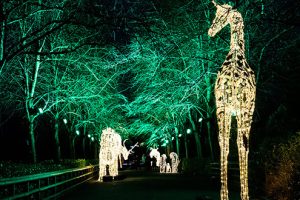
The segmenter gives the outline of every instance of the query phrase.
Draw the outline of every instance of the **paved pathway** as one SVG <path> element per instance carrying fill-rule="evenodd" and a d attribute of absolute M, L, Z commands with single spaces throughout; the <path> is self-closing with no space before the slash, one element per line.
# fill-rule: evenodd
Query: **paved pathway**
<path fill-rule="evenodd" d="M 125 170 L 118 173 L 123 177 L 123 179 L 110 182 L 99 182 L 96 180 L 92 180 L 79 186 L 65 194 L 61 199 L 72 200 L 113 200 L 191 200 L 219 200 L 219 186 L 208 178 L 191 176 L 186 176 L 179 174 L 162 174 L 138 170 L 139 171 L 131 170 Z M 231 200 L 238 200 L 239 196 L 237 192 L 231 192 Z"/>

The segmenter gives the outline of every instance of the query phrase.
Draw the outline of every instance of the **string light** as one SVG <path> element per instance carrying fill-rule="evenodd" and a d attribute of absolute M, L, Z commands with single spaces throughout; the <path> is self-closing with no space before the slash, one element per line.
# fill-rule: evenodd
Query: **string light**
<path fill-rule="evenodd" d="M 236 116 L 238 129 L 237 143 L 238 147 L 240 172 L 241 196 L 241 200 L 249 200 L 248 183 L 248 164 L 249 142 L 249 137 L 255 101 L 255 80 L 254 73 L 247 63 L 245 58 L 244 49 L 244 44 L 243 19 L 240 13 L 229 5 L 218 5 L 216 2 L 212 1 L 217 9 L 215 18 L 208 32 L 209 36 L 213 37 L 217 33 L 228 24 L 230 24 L 231 30 L 231 35 L 230 50 L 222 67 L 222 70 L 218 74 L 215 86 L 215 91 L 217 111 L 217 115 L 219 130 L 219 143 L 221 152 L 220 156 L 221 174 L 221 190 L 220 192 L 221 200 L 228 200 L 228 192 L 227 177 L 228 165 L 229 143 L 231 123 L 232 116 Z"/>

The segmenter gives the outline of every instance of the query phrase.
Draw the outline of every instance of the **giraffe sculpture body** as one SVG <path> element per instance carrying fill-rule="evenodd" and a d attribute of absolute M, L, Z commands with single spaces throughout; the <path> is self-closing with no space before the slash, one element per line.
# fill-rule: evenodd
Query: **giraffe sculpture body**
<path fill-rule="evenodd" d="M 219 130 L 219 136 L 218 138 L 220 147 L 221 187 L 220 195 L 222 200 L 228 200 L 228 192 L 227 177 L 228 165 L 229 143 L 231 123 L 232 116 L 236 116 L 237 124 L 237 140 L 239 159 L 241 194 L 241 200 L 249 200 L 248 189 L 248 164 L 249 142 L 249 137 L 255 103 L 255 97 L 256 89 L 254 72 L 249 66 L 245 58 L 244 47 L 243 19 L 240 13 L 229 5 L 219 5 L 212 1 L 217 9 L 215 18 L 208 32 L 209 36 L 213 37 L 219 31 L 228 24 L 230 24 L 231 30 L 231 35 L 230 50 L 217 76 L 215 86 L 216 112 Z"/>

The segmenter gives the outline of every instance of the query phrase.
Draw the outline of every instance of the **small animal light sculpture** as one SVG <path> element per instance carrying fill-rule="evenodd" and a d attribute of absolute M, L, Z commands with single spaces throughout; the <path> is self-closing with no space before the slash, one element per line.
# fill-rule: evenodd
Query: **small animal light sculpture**
<path fill-rule="evenodd" d="M 174 173 L 178 173 L 178 166 L 180 162 L 179 158 L 177 154 L 178 153 L 172 152 L 170 153 L 171 165 L 171 172 Z"/>
<path fill-rule="evenodd" d="M 166 166 L 166 173 L 171 173 L 172 172 L 171 169 L 170 163 L 167 163 Z"/>
<path fill-rule="evenodd" d="M 127 150 L 125 146 L 126 145 L 122 146 L 121 137 L 115 130 L 111 128 L 107 128 L 102 131 L 100 142 L 99 161 L 99 177 L 98 181 L 103 181 L 103 176 L 107 175 L 106 170 L 108 166 L 108 171 L 109 175 L 113 177 L 113 178 L 118 175 L 118 159 L 121 163 L 121 155 L 123 155 L 125 161 L 126 159 L 127 161 L 129 153 L 132 153 L 132 149 L 138 144 L 136 144 L 129 150 Z M 120 162 L 120 167 L 122 167 L 122 165 Z"/>
<path fill-rule="evenodd" d="M 160 173 L 166 173 L 166 169 L 167 163 L 166 162 L 167 158 L 166 154 L 162 154 L 160 160 Z"/>
<path fill-rule="evenodd" d="M 249 142 L 249 137 L 255 103 L 256 84 L 253 70 L 249 66 L 246 60 L 245 55 L 244 44 L 243 19 L 240 13 L 229 5 L 219 5 L 213 1 L 212 2 L 217 9 L 215 18 L 211 26 L 208 31 L 208 35 L 212 37 L 228 24 L 230 24 L 231 30 L 231 35 L 230 50 L 223 64 L 220 72 L 218 73 L 215 85 L 216 113 L 218 122 L 219 132 L 220 157 L 221 173 L 221 190 L 220 192 L 221 200 L 228 200 L 228 192 L 227 177 L 228 165 L 229 143 L 231 123 L 232 116 L 236 116 L 237 122 L 237 140 L 239 159 L 241 194 L 241 200 L 249 200 L 248 189 L 248 164 Z"/>
<path fill-rule="evenodd" d="M 150 150 L 151 150 L 149 155 L 151 159 L 152 158 L 154 157 L 156 160 L 156 166 L 159 167 L 160 165 L 160 151 L 159 153 L 158 148 L 150 148 Z M 153 164 L 151 160 L 151 162 L 151 167 Z"/>

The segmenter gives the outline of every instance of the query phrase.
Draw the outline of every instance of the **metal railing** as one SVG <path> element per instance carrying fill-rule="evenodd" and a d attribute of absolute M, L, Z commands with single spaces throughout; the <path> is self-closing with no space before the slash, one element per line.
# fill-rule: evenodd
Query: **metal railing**
<path fill-rule="evenodd" d="M 26 176 L 10 178 L 0 179 L 0 199 L 8 199 L 10 200 L 22 198 L 23 199 L 51 199 L 57 197 L 66 191 L 80 184 L 89 180 L 98 175 L 97 171 L 99 170 L 98 165 L 81 168 L 64 170 L 44 173 Z"/>

